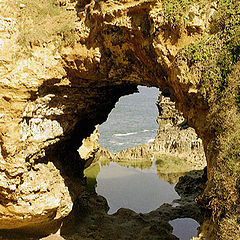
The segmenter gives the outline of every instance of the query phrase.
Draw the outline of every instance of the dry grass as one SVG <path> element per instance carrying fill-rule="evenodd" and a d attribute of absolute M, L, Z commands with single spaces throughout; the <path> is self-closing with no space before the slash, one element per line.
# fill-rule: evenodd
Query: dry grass
<path fill-rule="evenodd" d="M 16 1 L 10 0 L 7 5 L 8 17 L 14 17 L 17 21 L 17 28 L 19 32 L 17 42 L 21 47 L 21 52 L 18 52 L 17 55 L 25 55 L 31 54 L 32 48 L 35 46 L 41 46 L 50 42 L 54 43 L 57 48 L 61 48 L 63 46 L 70 45 L 74 43 L 76 39 L 74 28 L 74 24 L 76 17 L 74 11 L 67 11 L 65 7 L 60 5 L 58 0 L 21 0 L 16 3 Z"/>

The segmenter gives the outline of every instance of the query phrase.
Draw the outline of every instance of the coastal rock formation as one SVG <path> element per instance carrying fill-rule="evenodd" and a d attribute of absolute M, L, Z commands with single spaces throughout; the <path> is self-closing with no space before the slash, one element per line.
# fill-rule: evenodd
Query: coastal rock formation
<path fill-rule="evenodd" d="M 77 203 L 73 212 L 62 227 L 62 234 L 65 240 L 72 239 L 76 240 L 87 239 L 132 239 L 142 240 L 147 238 L 151 240 L 158 239 L 175 240 L 179 239 L 172 234 L 173 228 L 168 222 L 179 217 L 189 218 L 193 218 L 202 223 L 202 217 L 201 212 L 193 202 L 190 203 L 186 201 L 182 206 L 173 207 L 169 204 L 165 204 L 161 206 L 156 210 L 146 214 L 139 214 L 129 209 L 120 208 L 114 215 L 107 215 L 108 207 L 106 200 L 102 197 L 98 195 L 85 196 Z M 77 224 L 83 219 L 84 219 L 81 224 Z M 89 215 L 85 215 L 86 211 Z"/>
<path fill-rule="evenodd" d="M 186 159 L 189 165 L 194 166 L 198 169 L 203 169 L 206 165 L 206 160 L 201 138 L 200 139 L 197 135 L 194 129 L 188 126 L 187 120 L 184 118 L 182 113 L 178 111 L 175 107 L 175 103 L 171 101 L 169 97 L 164 97 L 160 92 L 157 104 L 159 111 L 158 124 L 159 126 L 157 135 L 155 139 L 152 143 L 148 143 L 144 144 L 134 147 L 123 150 L 117 153 L 110 153 L 107 149 L 100 148 L 99 152 L 95 155 L 97 160 L 107 158 L 117 161 L 125 161 L 125 159 L 131 160 L 152 159 L 160 157 L 162 155 L 174 156 L 174 157 Z"/>
<path fill-rule="evenodd" d="M 238 3 L 233 1 L 219 1 L 215 3 L 194 1 L 128 0 L 112 1 L 94 0 L 28 1 L 0 0 L 0 7 L 0 149 L 0 228 L 11 228 L 30 227 L 38 223 L 51 224 L 69 214 L 73 202 L 82 191 L 84 166 L 87 162 L 79 156 L 78 150 L 83 139 L 90 136 L 96 125 L 104 122 L 120 96 L 135 92 L 137 85 L 154 86 L 170 97 L 202 140 L 208 164 L 208 184 L 200 203 L 212 211 L 211 228 L 202 229 L 208 239 L 236 239 L 239 234 L 239 128 L 239 104 L 240 100 L 238 63 L 239 57 L 239 40 L 237 27 L 239 26 Z"/>
<path fill-rule="evenodd" d="M 84 167 L 87 168 L 93 161 L 95 157 L 96 153 L 99 149 L 98 137 L 99 139 L 98 129 L 96 128 L 92 134 L 88 137 L 84 139 L 83 138 L 82 144 L 78 150 L 80 157 L 80 158 L 85 160 L 85 164 Z"/>
<path fill-rule="evenodd" d="M 203 221 L 203 216 L 201 210 L 194 201 L 195 196 L 204 190 L 198 186 L 202 183 L 201 171 L 195 171 L 195 173 L 190 173 L 180 179 L 182 180 L 176 185 L 175 189 L 181 197 L 175 202 L 176 206 L 169 204 L 163 204 L 156 209 L 148 213 L 136 213 L 129 209 L 120 208 L 117 212 L 111 215 L 106 214 L 109 208 L 105 199 L 102 197 L 95 194 L 86 195 L 76 203 L 74 210 L 69 217 L 66 218 L 62 228 L 62 234 L 65 239 L 127 239 L 150 239 L 164 239 L 168 240 L 173 239 L 179 239 L 171 233 L 173 229 L 168 221 L 181 218 L 191 218 L 200 223 Z M 192 188 L 189 188 L 189 183 L 191 183 Z"/>
<path fill-rule="evenodd" d="M 202 141 L 197 135 L 194 129 L 189 126 L 186 119 L 184 118 L 182 113 L 181 113 L 175 108 L 175 104 L 171 101 L 169 97 L 165 97 L 159 94 L 159 98 L 157 104 L 159 111 L 158 123 L 159 125 L 157 136 L 153 144 L 154 146 L 154 151 L 160 154 L 170 154 L 178 157 L 187 159 L 189 162 L 196 163 L 196 165 L 202 166 L 206 165 L 205 153 L 202 145 Z"/>

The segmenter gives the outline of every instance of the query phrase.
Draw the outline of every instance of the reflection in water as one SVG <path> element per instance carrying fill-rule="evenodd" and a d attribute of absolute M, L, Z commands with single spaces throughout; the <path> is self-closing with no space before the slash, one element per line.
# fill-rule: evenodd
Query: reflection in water
<path fill-rule="evenodd" d="M 189 166 L 185 164 L 185 160 L 175 158 L 163 157 L 153 161 L 149 160 L 139 161 L 131 161 L 112 162 L 108 160 L 97 162 L 85 170 L 85 174 L 87 177 L 87 185 L 86 192 L 87 194 L 96 192 L 105 197 L 110 208 L 107 215 L 100 214 L 106 222 L 106 224 L 116 221 L 117 227 L 122 221 L 122 216 L 126 220 L 125 214 L 129 215 L 129 222 L 132 215 L 136 218 L 132 223 L 141 228 L 140 223 L 142 217 L 150 219 L 147 225 L 151 225 L 153 219 L 157 221 L 156 226 L 159 226 L 158 234 L 163 235 L 163 229 L 167 229 L 168 236 L 161 239 L 174 239 L 187 240 L 196 235 L 199 224 L 193 219 L 202 222 L 203 215 L 194 202 L 196 195 L 203 190 L 199 188 L 201 181 L 201 171 L 190 171 Z M 127 209 L 131 209 L 138 213 L 148 213 L 139 216 Z M 105 234 L 109 234 L 109 226 L 107 225 Z M 171 224 L 175 231 L 171 235 Z M 179 181 L 179 176 L 186 175 Z M 152 231 L 145 236 L 152 235 Z M 123 231 L 131 231 L 131 226 L 129 229 Z M 99 208 L 96 206 L 97 212 L 99 212 Z M 127 208 L 125 209 L 117 210 L 120 208 Z M 173 189 L 176 188 L 177 192 Z"/>
<path fill-rule="evenodd" d="M 164 181 L 173 184 L 177 183 L 179 179 L 179 177 L 183 176 L 188 172 L 194 169 L 194 167 L 189 165 L 189 163 L 187 163 L 185 159 L 183 159 L 175 157 L 171 157 L 164 155 L 160 155 L 154 162 L 148 159 L 138 160 L 130 160 L 126 159 L 126 161 L 115 161 L 118 165 L 129 168 L 129 167 L 138 168 L 142 170 L 147 169 L 151 169 L 154 165 L 156 169 L 153 170 L 157 172 L 158 177 Z M 101 160 L 101 166 L 109 166 L 110 162 L 109 158 L 104 160 Z"/>
<path fill-rule="evenodd" d="M 92 165 L 85 170 L 84 173 L 87 178 L 87 183 L 85 191 L 89 193 L 95 193 L 95 188 L 97 184 L 96 177 L 97 179 L 97 176 L 100 171 L 100 167 L 99 163 L 96 163 Z"/>
<path fill-rule="evenodd" d="M 198 222 L 191 218 L 177 218 L 169 222 L 173 228 L 173 234 L 181 240 L 188 240 L 197 235 L 197 228 L 200 226 Z"/>
<path fill-rule="evenodd" d="M 102 166 L 99 173 L 97 177 L 97 185 L 96 192 L 107 199 L 110 208 L 108 214 L 112 214 L 116 212 L 119 208 L 127 208 L 132 210 L 138 213 L 146 213 L 154 210 L 164 203 L 171 203 L 174 199 L 178 199 L 179 196 L 174 189 L 174 185 L 164 181 L 158 178 L 157 171 L 154 163 L 150 169 L 142 170 L 138 168 L 128 167 L 123 167 L 114 162 L 110 162 L 109 166 Z"/>

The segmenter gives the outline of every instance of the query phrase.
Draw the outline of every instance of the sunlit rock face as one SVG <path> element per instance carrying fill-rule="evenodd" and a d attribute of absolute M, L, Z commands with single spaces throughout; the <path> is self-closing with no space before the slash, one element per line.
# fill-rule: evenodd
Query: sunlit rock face
<path fill-rule="evenodd" d="M 157 136 L 154 142 L 154 148 L 155 152 L 168 154 L 187 159 L 190 163 L 194 164 L 198 167 L 203 168 L 206 164 L 206 160 L 204 151 L 202 141 L 195 132 L 193 128 L 189 127 L 187 120 L 184 117 L 182 113 L 175 108 L 175 103 L 172 102 L 169 97 L 165 97 L 160 94 L 158 99 L 157 104 L 159 111 L 158 123 L 159 125 Z"/>
<path fill-rule="evenodd" d="M 87 138 L 84 142 L 79 154 L 77 150 L 82 145 L 82 140 L 93 132 L 97 123 L 102 122 L 107 118 L 107 114 L 114 106 L 120 96 L 136 91 L 135 84 L 112 85 L 107 83 L 102 84 L 100 79 L 91 80 L 78 77 L 74 78 L 68 74 L 68 69 L 63 59 L 72 57 L 68 48 L 64 49 L 62 56 L 51 42 L 42 47 L 38 46 L 33 47 L 31 55 L 18 58 L 14 56 L 15 51 L 7 51 L 7 49 L 14 49 L 18 52 L 19 47 L 16 41 L 19 31 L 17 23 L 18 18 L 11 18 L 1 17 L 1 49 L 0 106 L 0 127 L 1 131 L 0 142 L 1 171 L 0 178 L 1 193 L 0 202 L 0 229 L 19 228 L 56 221 L 68 215 L 72 208 L 73 202 L 82 191 L 84 182 L 83 175 L 84 166 L 87 160 L 91 159 L 98 146 L 94 144 L 90 146 Z M 86 58 L 93 74 L 97 71 L 93 66 L 95 62 L 91 60 L 89 56 L 84 54 L 87 45 L 80 45 L 81 49 L 75 52 L 74 62 L 78 57 L 82 59 Z M 1 8 L 5 10 L 11 9 L 10 2 L 1 1 Z M 96 54 L 90 50 L 86 54 Z M 97 140 L 93 135 L 92 139 Z"/>
<path fill-rule="evenodd" d="M 12 17 L 6 17 L 5 12 L 12 8 L 11 1 L 1 0 L 0 5 L 1 10 L 0 25 L 1 32 L 0 41 L 1 54 L 0 77 L 0 145 L 1 149 L 0 182 L 0 228 L 16 228 L 33 225 L 37 222 L 46 223 L 63 218 L 71 211 L 72 202 L 82 191 L 83 169 L 86 162 L 77 151 L 85 137 L 89 137 L 96 125 L 106 120 L 108 114 L 120 96 L 133 93 L 138 85 L 155 86 L 174 100 L 177 107 L 202 139 L 209 167 L 208 171 L 209 179 L 213 176 L 217 153 L 212 150 L 215 138 L 213 122 L 208 120 L 209 107 L 206 95 L 202 96 L 198 79 L 189 77 L 187 64 L 183 62 L 176 65 L 175 57 L 179 49 L 209 34 L 208 30 L 215 8 L 213 4 L 206 5 L 201 9 L 195 4 L 186 13 L 190 19 L 179 28 L 175 28 L 164 21 L 162 1 L 153 0 L 135 1 L 61 1 L 61 7 L 76 17 L 71 19 L 76 42 L 70 46 L 66 42 L 59 48 L 59 40 L 52 39 L 41 44 L 37 41 L 27 42 L 32 53 L 16 57 L 16 53 L 22 49 L 18 39 L 21 29 L 19 22 L 23 21 L 20 14 L 29 4 L 13 6 L 18 9 Z"/>
<path fill-rule="evenodd" d="M 193 128 L 189 127 L 187 120 L 184 117 L 182 113 L 175 108 L 175 103 L 171 101 L 169 97 L 164 97 L 160 91 L 158 99 L 156 103 L 159 111 L 159 115 L 157 121 L 159 125 L 157 135 L 152 143 L 148 143 L 142 144 L 138 146 L 126 149 L 114 154 L 109 152 L 101 147 L 95 158 L 100 160 L 106 158 L 114 159 L 116 161 L 125 161 L 125 159 L 132 161 L 147 159 L 156 159 L 161 158 L 161 155 L 166 155 L 184 159 L 189 166 L 193 166 L 197 169 L 203 169 L 206 165 L 206 160 L 204 151 L 202 141 L 198 136 Z"/>

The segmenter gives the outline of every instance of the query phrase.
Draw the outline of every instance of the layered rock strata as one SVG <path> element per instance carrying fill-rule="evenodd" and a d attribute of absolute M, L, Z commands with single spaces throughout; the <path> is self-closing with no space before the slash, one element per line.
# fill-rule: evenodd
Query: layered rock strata
<path fill-rule="evenodd" d="M 153 144 L 156 152 L 165 154 L 169 154 L 183 158 L 187 159 L 189 162 L 198 164 L 203 166 L 206 165 L 205 153 L 203 148 L 202 141 L 197 135 L 194 129 L 189 126 L 187 120 L 183 116 L 175 107 L 175 103 L 172 102 L 169 97 L 165 97 L 159 94 L 159 98 L 157 104 L 159 111 L 158 123 L 159 125 L 157 136 Z"/>
<path fill-rule="evenodd" d="M 237 176 L 239 165 L 238 159 L 239 149 L 239 112 L 236 104 L 230 101 L 238 101 L 239 95 L 237 84 L 239 74 L 237 68 L 231 81 L 224 81 L 229 73 L 224 66 L 225 60 L 219 62 L 217 67 L 203 70 L 200 63 L 207 61 L 207 52 L 200 56 L 191 48 L 192 57 L 185 57 L 178 53 L 181 49 L 203 38 L 204 47 L 214 41 L 214 50 L 208 60 L 213 63 L 215 53 L 225 49 L 222 40 L 227 39 L 235 44 L 232 53 L 237 53 L 237 40 L 215 34 L 218 29 L 211 28 L 215 22 L 223 34 L 221 28 L 227 25 L 226 31 L 231 28 L 233 22 L 228 21 L 228 25 L 221 24 L 223 17 L 217 18 L 215 13 L 224 14 L 222 1 L 201 5 L 198 1 L 187 7 L 170 7 L 175 5 L 168 1 L 152 0 L 135 1 L 131 0 L 111 1 L 92 0 L 76 1 L 40 1 L 32 8 L 33 1 L 24 1 L 20 2 L 1 0 L 0 5 L 1 12 L 0 21 L 0 71 L 0 145 L 1 149 L 0 160 L 0 228 L 18 228 L 60 220 L 71 211 L 72 202 L 81 193 L 82 177 L 85 160 L 80 157 L 78 151 L 83 139 L 90 136 L 96 125 L 106 120 L 108 114 L 120 96 L 133 93 L 137 85 L 154 86 L 160 88 L 164 95 L 169 95 L 176 103 L 176 108 L 180 110 L 202 140 L 208 164 L 208 184 L 201 201 L 202 205 L 212 210 L 212 228 L 204 230 L 207 238 L 218 239 L 218 236 L 224 236 L 224 240 L 239 236 L 238 220 L 239 182 Z M 207 72 L 211 76 L 218 76 L 222 78 L 204 85 L 200 78 Z M 232 63 L 238 60 L 237 54 L 233 56 Z M 233 229 L 229 236 L 227 229 Z M 203 48 L 194 46 L 199 51 Z M 237 31 L 231 31 L 232 36 Z M 176 15 L 171 12 L 178 11 Z M 219 70 L 218 74 L 213 70 Z"/>
<path fill-rule="evenodd" d="M 157 104 L 159 111 L 159 116 L 157 120 L 159 126 L 157 135 L 155 139 L 152 143 L 148 143 L 144 144 L 121 151 L 117 153 L 110 153 L 108 150 L 101 148 L 100 149 L 96 156 L 96 160 L 105 158 L 109 158 L 115 161 L 125 161 L 125 159 L 131 160 L 152 159 L 160 157 L 162 155 L 167 155 L 186 159 L 189 164 L 190 165 L 200 169 L 204 168 L 206 165 L 206 160 L 201 138 L 200 139 L 197 135 L 194 129 L 189 126 L 186 119 L 184 118 L 182 113 L 178 111 L 175 107 L 175 103 L 171 101 L 169 97 L 164 97 L 160 92 Z"/>

